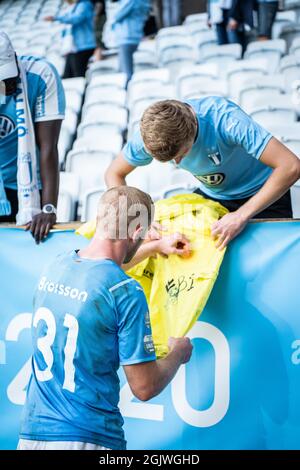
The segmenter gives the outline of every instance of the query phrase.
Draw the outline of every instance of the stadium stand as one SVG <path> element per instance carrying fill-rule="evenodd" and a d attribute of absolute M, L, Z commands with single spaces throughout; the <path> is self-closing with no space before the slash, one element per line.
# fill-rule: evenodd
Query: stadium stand
<path fill-rule="evenodd" d="M 104 34 L 105 45 L 110 49 L 105 60 L 91 64 L 85 78 L 63 80 L 67 104 L 66 118 L 63 124 L 59 142 L 59 158 L 61 169 L 58 220 L 64 222 L 76 219 L 87 220 L 93 217 L 98 196 L 105 188 L 103 176 L 108 164 L 116 157 L 126 140 L 138 129 L 140 117 L 147 106 L 156 100 L 172 98 L 183 100 L 211 94 L 227 97 L 235 101 L 297 154 L 300 155 L 299 118 L 300 101 L 293 100 L 294 82 L 300 79 L 300 2 L 285 0 L 285 10 L 278 13 L 274 24 L 272 40 L 264 42 L 253 41 L 248 46 L 244 57 L 238 44 L 218 46 L 215 31 L 207 27 L 207 14 L 188 15 L 182 26 L 161 29 L 156 37 L 142 41 L 134 55 L 135 72 L 127 90 L 125 89 L 126 77 L 118 72 L 114 35 L 110 24 L 116 4 L 107 0 L 107 21 Z M 3 0 L 0 4 L 0 30 L 4 30 L 10 37 L 18 55 L 35 55 L 44 57 L 56 67 L 61 76 L 64 69 L 65 59 L 61 54 L 61 42 L 62 24 L 43 22 L 45 16 L 60 13 L 65 8 L 63 0 Z M 193 190 L 197 185 L 197 180 L 189 174 L 170 165 L 155 162 L 149 167 L 140 168 L 128 177 L 128 183 L 150 192 L 154 199 Z M 292 189 L 294 215 L 300 217 L 300 181 Z M 156 176 L 163 173 L 164 177 L 160 179 Z"/>

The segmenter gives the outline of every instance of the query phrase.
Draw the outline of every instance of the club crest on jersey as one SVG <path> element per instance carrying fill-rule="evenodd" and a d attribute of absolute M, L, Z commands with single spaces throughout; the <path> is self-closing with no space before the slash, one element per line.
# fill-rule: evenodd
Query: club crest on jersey
<path fill-rule="evenodd" d="M 217 186 L 221 184 L 225 179 L 225 174 L 223 173 L 214 173 L 216 174 L 202 175 L 196 176 L 196 178 L 204 184 L 206 185 L 213 186 Z"/>
<path fill-rule="evenodd" d="M 208 154 L 208 157 L 213 164 L 217 166 L 219 166 L 221 164 L 221 160 L 220 153 L 218 152 L 215 152 Z"/>
<path fill-rule="evenodd" d="M 15 130 L 15 125 L 13 121 L 8 117 L 4 115 L 1 115 L 0 118 L 0 139 L 5 137 L 10 134 Z"/>

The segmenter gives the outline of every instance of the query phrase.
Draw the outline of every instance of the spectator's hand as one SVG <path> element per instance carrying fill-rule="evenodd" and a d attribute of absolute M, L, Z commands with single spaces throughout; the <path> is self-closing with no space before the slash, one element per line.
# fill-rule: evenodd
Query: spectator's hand
<path fill-rule="evenodd" d="M 193 347 L 189 338 L 185 337 L 180 338 L 176 338 L 170 337 L 168 343 L 170 352 L 173 351 L 179 354 L 180 361 L 181 365 L 186 363 L 190 360 L 192 353 Z"/>
<path fill-rule="evenodd" d="M 54 20 L 54 16 L 47 16 L 43 18 L 44 21 L 53 22 Z"/>
<path fill-rule="evenodd" d="M 183 235 L 179 233 L 175 233 L 169 236 L 163 237 L 158 241 L 158 251 L 161 255 L 166 256 L 173 254 L 175 254 L 183 257 L 187 257 L 191 254 L 191 250 L 189 240 Z"/>
<path fill-rule="evenodd" d="M 228 30 L 232 31 L 237 29 L 239 25 L 239 24 L 236 20 L 231 18 L 229 21 L 227 28 Z"/>
<path fill-rule="evenodd" d="M 241 216 L 240 212 L 236 211 L 227 214 L 218 221 L 212 225 L 211 233 L 214 239 L 216 239 L 216 247 L 221 250 L 225 248 L 229 242 L 237 236 L 244 228 L 247 224 L 248 220 Z"/>
<path fill-rule="evenodd" d="M 43 212 L 35 216 L 34 216 L 32 221 L 26 225 L 26 230 L 30 230 L 31 233 L 37 244 L 44 240 L 48 235 L 50 230 L 56 222 L 56 214 L 47 214 Z"/>

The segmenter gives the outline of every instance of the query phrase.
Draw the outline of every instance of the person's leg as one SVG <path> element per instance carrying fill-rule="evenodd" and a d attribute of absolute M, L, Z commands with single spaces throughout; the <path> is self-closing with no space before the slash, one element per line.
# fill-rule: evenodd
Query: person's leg
<path fill-rule="evenodd" d="M 224 22 L 221 23 L 217 24 L 216 25 L 216 29 L 217 39 L 218 45 L 223 45 L 228 44 L 228 37 L 226 27 L 224 24 Z"/>
<path fill-rule="evenodd" d="M 66 57 L 65 69 L 64 70 L 63 77 L 61 78 L 65 79 L 68 78 L 72 78 L 72 66 L 71 68 L 72 56 L 75 54 L 68 54 Z"/>
<path fill-rule="evenodd" d="M 217 41 L 219 45 L 223 45 L 228 44 L 229 40 L 227 29 L 228 22 L 229 18 L 229 11 L 225 9 L 223 9 L 223 20 L 221 23 L 217 24 L 216 25 Z"/>
<path fill-rule="evenodd" d="M 94 58 L 97 62 L 98 61 L 102 59 L 102 50 L 104 49 L 103 34 L 104 28 L 106 21 L 106 15 L 104 14 L 98 18 L 95 28 L 96 44 L 96 48 L 94 52 Z"/>
<path fill-rule="evenodd" d="M 289 191 L 266 209 L 253 217 L 253 219 L 268 219 L 291 218 L 293 217 L 292 210 L 290 191 Z M 237 210 L 251 198 L 246 198 L 235 200 L 226 200 L 214 198 L 209 197 L 198 188 L 194 193 L 198 194 L 208 199 L 210 199 L 221 204 L 225 207 L 231 212 L 233 212 Z"/>
<path fill-rule="evenodd" d="M 137 50 L 138 44 L 124 44 L 119 47 L 119 64 L 120 72 L 125 73 L 127 77 L 126 88 L 127 88 L 128 83 L 132 77 L 133 73 L 133 55 L 136 50 Z"/>
<path fill-rule="evenodd" d="M 267 2 L 259 3 L 258 8 L 258 39 L 262 41 L 267 40 L 272 38 L 272 29 L 278 7 L 278 1 L 273 2 Z"/>
<path fill-rule="evenodd" d="M 84 77 L 87 69 L 89 59 L 90 59 L 94 52 L 94 49 L 88 49 L 90 50 L 86 50 L 78 52 L 74 54 L 73 63 L 73 77 Z"/>
<path fill-rule="evenodd" d="M 8 216 L 0 216 L 0 223 L 15 223 L 16 219 L 16 215 L 18 211 L 18 194 L 17 190 L 13 190 L 11 189 L 5 188 L 5 191 L 7 199 L 10 202 L 11 206 L 11 214 Z"/>
<path fill-rule="evenodd" d="M 168 27 L 172 26 L 171 14 L 172 4 L 171 0 L 163 0 L 162 4 L 163 10 L 163 27 Z"/>
<path fill-rule="evenodd" d="M 170 13 L 171 17 L 171 24 L 172 26 L 176 26 L 181 24 L 181 0 L 173 0 L 171 7 Z"/>

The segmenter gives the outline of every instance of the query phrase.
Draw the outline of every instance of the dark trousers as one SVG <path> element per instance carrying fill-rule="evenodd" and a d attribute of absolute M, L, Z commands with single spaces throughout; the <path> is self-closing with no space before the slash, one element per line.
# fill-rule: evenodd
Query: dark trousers
<path fill-rule="evenodd" d="M 0 223 L 15 223 L 16 221 L 16 216 L 18 212 L 18 191 L 16 190 L 5 188 L 6 196 L 9 201 L 11 205 L 11 214 L 8 216 L 0 216 Z M 40 191 L 40 197 L 42 197 L 42 191 Z"/>
<path fill-rule="evenodd" d="M 270 39 L 272 38 L 272 30 L 273 24 L 275 20 L 279 4 L 278 0 L 273 2 L 266 2 L 258 4 L 258 35 L 261 37 L 266 37 Z"/>
<path fill-rule="evenodd" d="M 255 219 L 266 219 L 289 218 L 293 218 L 290 190 L 279 199 L 267 208 L 253 217 Z M 209 197 L 209 199 L 219 202 L 231 212 L 233 212 L 237 210 L 251 198 L 247 198 L 235 200 L 222 200 Z M 194 192 L 208 198 L 208 196 L 199 189 Z"/>
<path fill-rule="evenodd" d="M 65 68 L 63 78 L 84 77 L 87 69 L 89 59 L 94 54 L 94 49 L 90 49 L 75 53 L 71 53 L 67 55 Z"/>
<path fill-rule="evenodd" d="M 229 20 L 229 10 L 223 8 L 223 21 L 216 25 L 216 29 L 218 44 L 221 45 L 237 43 L 241 45 L 243 49 L 243 53 L 245 51 L 247 44 L 247 40 L 244 29 L 244 25 L 240 25 L 237 30 L 228 31 L 227 28 Z"/>

